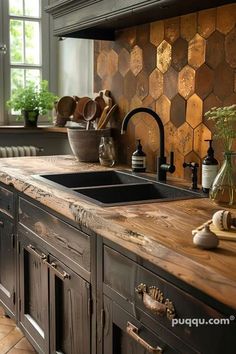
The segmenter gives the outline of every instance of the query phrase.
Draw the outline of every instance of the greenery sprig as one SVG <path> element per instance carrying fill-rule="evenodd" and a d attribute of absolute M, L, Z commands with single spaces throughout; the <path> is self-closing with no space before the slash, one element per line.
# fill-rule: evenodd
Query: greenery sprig
<path fill-rule="evenodd" d="M 223 142 L 224 149 L 227 153 L 227 151 L 231 151 L 233 143 L 233 141 L 236 137 L 236 104 L 234 104 L 234 105 L 216 108 L 216 107 L 211 108 L 208 112 L 205 113 L 205 115 L 208 119 L 209 120 L 213 120 L 215 124 L 215 128 L 216 132 L 215 132 L 214 136 L 219 139 Z"/>
<path fill-rule="evenodd" d="M 41 114 L 43 115 L 53 108 L 54 103 L 58 97 L 48 90 L 48 81 L 43 80 L 38 84 L 31 82 L 24 88 L 18 88 L 13 94 L 11 98 L 7 103 L 8 107 L 13 109 L 16 111 L 33 111 L 37 110 Z"/>

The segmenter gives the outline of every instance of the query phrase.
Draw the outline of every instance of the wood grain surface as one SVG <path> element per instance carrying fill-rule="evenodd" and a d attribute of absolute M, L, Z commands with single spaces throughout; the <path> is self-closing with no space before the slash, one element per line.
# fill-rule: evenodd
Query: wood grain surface
<path fill-rule="evenodd" d="M 0 181 L 15 188 L 20 191 L 68 218 L 75 221 L 99 235 L 108 239 L 149 261 L 185 282 L 197 288 L 221 302 L 236 309 L 236 242 L 221 240 L 218 249 L 209 251 L 200 249 L 193 245 L 191 231 L 212 217 L 213 213 L 221 209 L 207 199 L 201 199 L 133 205 L 103 208 L 68 193 L 55 187 L 50 186 L 33 178 L 32 174 L 76 172 L 88 170 L 100 170 L 105 169 L 98 164 L 79 163 L 71 156 L 65 156 L 29 157 L 0 159 Z"/>

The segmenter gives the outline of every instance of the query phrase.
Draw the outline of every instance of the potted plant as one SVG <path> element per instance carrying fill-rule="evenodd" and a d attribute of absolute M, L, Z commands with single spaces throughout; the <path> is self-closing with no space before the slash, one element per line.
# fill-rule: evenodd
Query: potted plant
<path fill-rule="evenodd" d="M 43 115 L 53 108 L 55 102 L 58 98 L 53 93 L 48 90 L 48 83 L 46 80 L 42 80 L 39 84 L 34 84 L 36 83 L 30 82 L 25 88 L 18 88 L 13 94 L 11 98 L 7 103 L 8 107 L 21 112 L 21 115 L 17 118 L 21 119 L 24 118 L 24 127 L 36 127 L 39 114 Z"/>
<path fill-rule="evenodd" d="M 210 109 L 210 111 L 206 112 L 205 115 L 209 120 L 213 120 L 215 124 L 215 131 L 214 136 L 222 141 L 224 149 L 224 160 L 222 165 L 214 181 L 209 195 L 211 199 L 220 204 L 224 206 L 228 206 L 235 207 L 236 205 L 236 152 L 232 151 L 234 139 L 236 138 L 236 105 L 234 105 L 216 108 L 214 107 Z"/>

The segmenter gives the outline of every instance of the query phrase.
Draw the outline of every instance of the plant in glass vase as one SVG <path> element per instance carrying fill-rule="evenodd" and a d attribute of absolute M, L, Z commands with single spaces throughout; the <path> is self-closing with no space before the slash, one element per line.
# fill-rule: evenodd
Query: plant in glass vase
<path fill-rule="evenodd" d="M 212 200 L 221 205 L 225 206 L 236 207 L 236 152 L 232 151 L 234 139 L 236 138 L 236 105 L 234 105 L 216 108 L 214 107 L 210 109 L 210 111 L 206 112 L 205 115 L 209 120 L 213 120 L 215 124 L 215 131 L 214 136 L 222 141 L 224 149 L 224 160 L 222 165 L 214 181 L 209 195 Z"/>
<path fill-rule="evenodd" d="M 21 115 L 16 119 L 20 119 L 24 118 L 24 127 L 36 127 L 39 114 L 43 115 L 53 108 L 54 102 L 58 99 L 53 93 L 48 90 L 48 82 L 45 80 L 43 80 L 38 84 L 31 82 L 25 87 L 21 87 L 15 90 L 15 91 L 12 95 L 11 99 L 7 102 L 7 106 L 12 109 L 16 111 L 20 111 Z"/>

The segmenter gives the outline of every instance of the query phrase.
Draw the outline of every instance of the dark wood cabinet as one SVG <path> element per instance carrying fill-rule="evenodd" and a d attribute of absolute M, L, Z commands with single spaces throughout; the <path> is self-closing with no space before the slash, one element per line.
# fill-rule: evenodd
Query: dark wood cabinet
<path fill-rule="evenodd" d="M 58 0 L 49 3 L 51 4 L 45 10 L 53 16 L 53 31 L 56 36 L 64 36 L 78 38 L 103 39 L 108 40 L 115 40 L 115 31 L 125 28 L 161 19 L 185 14 L 204 9 L 221 5 L 227 3 L 234 2 L 231 0 L 207 0 L 203 1 L 195 0 L 188 1 L 172 0 L 124 0 L 120 1 L 114 0 Z"/>
<path fill-rule="evenodd" d="M 4 307 L 6 312 L 12 317 L 16 317 L 16 293 L 17 289 L 16 284 L 16 237 L 14 219 L 15 202 L 14 195 L 12 191 L 0 185 L 0 301 Z"/>
<path fill-rule="evenodd" d="M 16 284 L 16 272 L 15 268 L 16 262 L 16 243 L 13 222 L 8 219 L 4 214 L 0 212 L 0 299 L 3 304 L 10 315 L 15 315 L 15 306 Z"/>
<path fill-rule="evenodd" d="M 91 285 L 59 261 L 55 257 L 49 256 L 49 266 L 50 302 L 50 353 L 54 354 L 58 353 L 63 354 L 87 354 L 91 353 L 91 339 L 92 335 L 91 328 Z"/>
<path fill-rule="evenodd" d="M 22 230 L 18 232 L 19 242 L 19 310 L 19 318 L 20 326 L 26 331 L 32 342 L 32 343 L 39 353 L 49 353 L 49 325 L 48 308 L 49 304 L 48 297 L 48 270 L 47 265 L 45 262 L 48 256 L 46 250 L 37 244 L 32 234 L 28 230 L 27 234 Z"/>

